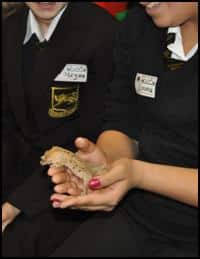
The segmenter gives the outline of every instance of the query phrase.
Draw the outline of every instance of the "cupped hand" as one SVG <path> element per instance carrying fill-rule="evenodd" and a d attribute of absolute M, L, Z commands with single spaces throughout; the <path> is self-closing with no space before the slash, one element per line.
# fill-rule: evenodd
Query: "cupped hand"
<path fill-rule="evenodd" d="M 61 194 L 76 195 L 80 195 L 84 188 L 82 179 L 81 179 L 77 177 L 68 169 L 63 167 L 57 168 L 50 167 L 48 171 L 48 174 L 51 178 L 52 183 L 55 184 L 54 189 L 55 192 Z M 97 165 L 101 165 L 106 166 L 107 164 L 107 160 L 105 155 L 94 143 L 89 140 L 88 139 L 79 137 L 75 140 L 75 144 L 78 150 L 76 154 L 80 159 L 91 164 Z"/>
<path fill-rule="evenodd" d="M 131 189 L 135 187 L 140 183 L 142 176 L 134 173 L 134 160 L 124 158 L 116 161 L 112 163 L 110 170 L 103 174 L 96 177 L 89 182 L 89 186 L 92 191 L 86 195 L 82 196 L 74 196 L 74 197 L 56 193 L 51 196 L 51 200 L 57 199 L 56 207 L 62 209 L 66 208 L 70 208 L 82 210 L 95 211 L 99 210 L 104 211 L 112 211 L 119 203 L 127 193 Z"/>

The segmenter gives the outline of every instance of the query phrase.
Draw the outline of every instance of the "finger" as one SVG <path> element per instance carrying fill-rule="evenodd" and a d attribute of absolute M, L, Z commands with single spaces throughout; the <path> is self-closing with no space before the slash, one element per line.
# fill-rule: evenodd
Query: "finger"
<path fill-rule="evenodd" d="M 75 140 L 75 144 L 78 149 L 79 149 L 80 153 L 92 153 L 95 149 L 96 148 L 95 144 L 86 138 L 79 137 Z"/>
<path fill-rule="evenodd" d="M 49 176 L 53 176 L 55 174 L 59 172 L 61 172 L 65 171 L 65 168 L 63 167 L 51 167 L 47 170 L 49 171 L 47 172 Z"/>
<path fill-rule="evenodd" d="M 51 195 L 50 199 L 51 201 L 56 200 L 60 202 L 65 200 L 67 196 L 68 197 L 69 196 L 65 194 L 61 194 L 55 193 Z"/>
<path fill-rule="evenodd" d="M 68 194 L 75 196 L 80 195 L 82 191 L 81 187 L 80 189 L 79 186 L 75 183 L 71 182 L 69 187 L 68 190 Z"/>
<path fill-rule="evenodd" d="M 59 172 L 61 173 L 56 173 L 51 177 L 51 181 L 56 184 L 59 184 L 69 181 L 70 176 L 65 172 Z"/>
<path fill-rule="evenodd" d="M 84 201 L 80 202 L 82 201 L 79 201 L 79 197 L 71 197 L 73 196 L 66 198 L 62 201 L 60 202 L 60 206 L 58 206 L 62 209 L 68 208 L 71 207 L 76 207 L 81 205 L 85 205 Z"/>
<path fill-rule="evenodd" d="M 96 164 L 102 164 L 106 165 L 107 163 L 105 154 L 92 142 L 89 140 L 85 138 L 80 137 L 75 140 L 75 144 L 78 150 L 76 153 L 77 156 L 81 159 L 88 162 Z"/>
<path fill-rule="evenodd" d="M 99 189 L 107 187 L 119 181 L 122 181 L 124 179 L 124 175 L 125 175 L 123 170 L 124 170 L 122 165 L 118 165 L 118 166 L 113 168 L 109 171 L 108 172 L 101 175 L 95 177 L 90 180 L 88 184 L 89 188 L 94 190 L 95 189 Z"/>
<path fill-rule="evenodd" d="M 54 187 L 54 191 L 57 193 L 62 193 L 60 194 L 64 193 L 67 193 L 69 188 L 70 184 L 69 182 L 64 182 L 66 183 L 59 184 L 55 186 Z"/>
<path fill-rule="evenodd" d="M 65 208 L 73 206 L 77 207 L 81 206 L 85 207 L 92 206 L 103 206 L 104 204 L 108 204 L 110 203 L 109 198 L 107 195 L 98 194 L 93 192 L 94 193 L 86 194 L 88 195 L 74 197 L 70 196 L 63 200 L 60 204 L 60 208 Z"/>
<path fill-rule="evenodd" d="M 71 176 L 70 181 L 74 183 L 81 189 L 83 189 L 83 183 L 84 185 L 83 179 L 81 179 L 75 176 Z"/>
<path fill-rule="evenodd" d="M 81 191 L 77 186 L 75 183 L 69 182 L 65 182 L 65 183 L 57 185 L 54 187 L 54 191 L 57 193 L 62 194 L 67 193 L 71 195 L 77 195 L 81 193 Z"/>
<path fill-rule="evenodd" d="M 65 199 L 67 196 L 67 195 L 60 194 L 54 193 L 55 194 L 51 195 L 50 200 L 52 204 L 53 207 L 55 208 L 59 208 L 60 206 L 61 201 Z"/>

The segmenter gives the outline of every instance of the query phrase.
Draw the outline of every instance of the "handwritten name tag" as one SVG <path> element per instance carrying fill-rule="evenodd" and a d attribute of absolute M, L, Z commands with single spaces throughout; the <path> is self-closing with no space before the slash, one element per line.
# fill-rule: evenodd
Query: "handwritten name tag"
<path fill-rule="evenodd" d="M 54 80 L 55 81 L 73 82 L 87 82 L 87 80 L 88 70 L 87 65 L 81 64 L 66 64 L 66 66 L 64 68 L 57 76 Z"/>
<path fill-rule="evenodd" d="M 158 77 L 144 74 L 138 73 L 137 74 L 135 80 L 135 89 L 137 94 L 143 96 L 153 98 L 155 98 L 156 94 L 156 86 L 158 79 Z"/>

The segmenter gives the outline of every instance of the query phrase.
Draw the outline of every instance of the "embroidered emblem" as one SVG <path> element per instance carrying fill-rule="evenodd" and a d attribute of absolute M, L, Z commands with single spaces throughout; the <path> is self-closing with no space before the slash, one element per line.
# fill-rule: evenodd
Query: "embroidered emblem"
<path fill-rule="evenodd" d="M 51 105 L 48 112 L 49 116 L 53 118 L 62 118 L 67 117 L 71 115 L 77 110 L 79 103 L 79 85 L 75 85 L 77 86 L 67 87 L 51 87 Z"/>

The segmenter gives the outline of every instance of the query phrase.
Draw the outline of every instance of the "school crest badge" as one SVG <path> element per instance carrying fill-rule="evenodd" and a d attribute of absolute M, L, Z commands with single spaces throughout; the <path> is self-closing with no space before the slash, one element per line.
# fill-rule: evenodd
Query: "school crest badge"
<path fill-rule="evenodd" d="M 64 87 L 57 87 L 55 86 L 51 87 L 51 100 L 50 107 L 48 113 L 50 117 L 55 118 L 61 118 L 68 117 L 74 113 L 77 109 L 79 104 L 79 86 L 77 83 L 76 86 Z"/>

